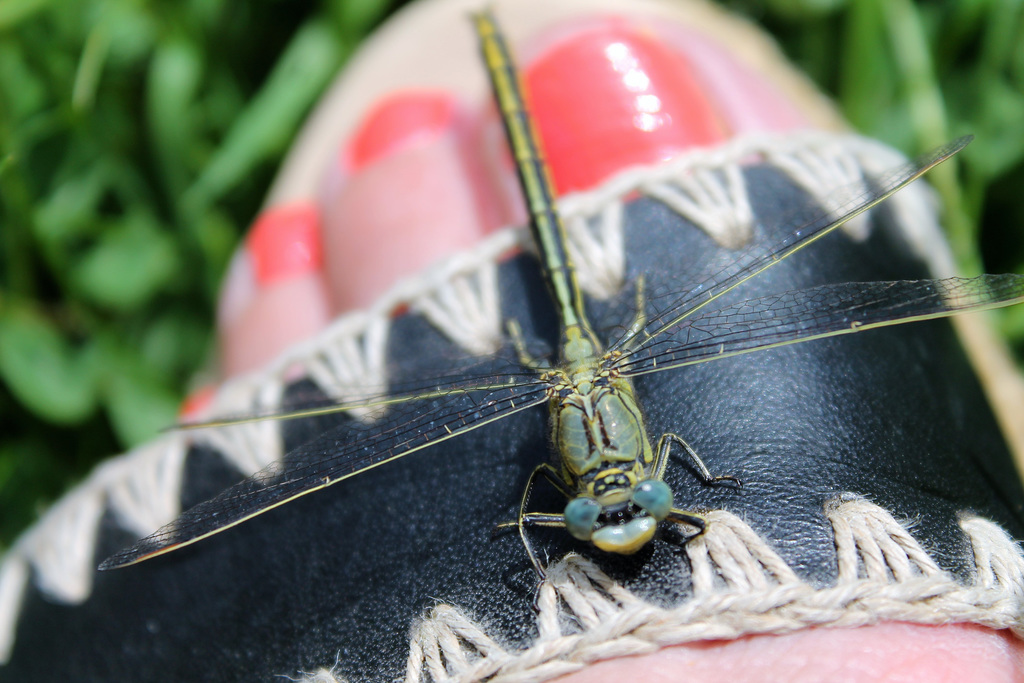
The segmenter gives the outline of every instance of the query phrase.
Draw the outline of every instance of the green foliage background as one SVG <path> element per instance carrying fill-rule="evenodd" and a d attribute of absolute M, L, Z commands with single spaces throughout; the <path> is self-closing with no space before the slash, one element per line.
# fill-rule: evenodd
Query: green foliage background
<path fill-rule="evenodd" d="M 172 421 L 190 377 L 211 355 L 213 310 L 218 284 L 235 244 L 259 208 L 278 161 L 319 94 L 366 33 L 403 2 L 396 0 L 1 0 L 0 5 L 0 549 L 101 458 L 146 440 Z M 792 58 L 837 100 L 856 128 L 914 154 L 970 131 L 979 137 L 962 156 L 960 169 L 950 164 L 930 176 L 950 202 L 951 238 L 965 272 L 1024 271 L 1024 200 L 1024 11 L 1017 0 L 773 0 L 737 0 L 728 5 L 771 30 Z M 1019 350 L 1024 336 L 1024 309 L 1002 315 L 1004 329 Z"/>

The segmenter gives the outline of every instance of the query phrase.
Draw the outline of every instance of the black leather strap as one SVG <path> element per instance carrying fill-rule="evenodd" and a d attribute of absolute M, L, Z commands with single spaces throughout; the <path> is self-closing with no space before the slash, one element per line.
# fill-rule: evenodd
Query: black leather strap
<path fill-rule="evenodd" d="M 531 469 L 550 456 L 543 408 L 514 416 L 294 502 L 192 547 L 127 569 L 98 574 L 89 600 L 78 606 L 53 605 L 33 589 L 26 595 L 12 659 L 0 672 L 0 681 L 257 681 L 339 663 L 338 673 L 349 680 L 393 680 L 404 672 L 410 626 L 439 601 L 460 606 L 506 646 L 527 646 L 536 634 L 532 602 L 537 581 L 515 532 L 492 535 L 495 524 L 512 519 Z M 741 477 L 744 488 L 703 486 L 682 461 L 672 461 L 667 476 L 679 506 L 689 509 L 723 508 L 742 516 L 805 580 L 824 587 L 836 579 L 835 549 L 822 504 L 842 491 L 860 494 L 914 524 L 914 534 L 944 569 L 968 580 L 972 558 L 956 516 L 967 510 L 997 521 L 1019 538 L 1024 530 L 1024 492 L 987 404 L 948 322 L 927 322 L 781 348 L 644 377 L 637 382 L 653 438 L 668 430 L 683 435 L 715 473 Z M 727 297 L 727 302 L 829 282 L 927 277 L 927 269 L 910 251 L 882 207 L 869 240 L 859 243 L 839 232 L 791 258 Z M 729 259 L 729 252 L 655 200 L 640 199 L 627 206 L 627 278 L 645 274 L 654 307 L 665 292 L 680 291 L 705 264 Z M 609 557 L 556 530 L 531 531 L 537 549 L 551 559 L 571 549 L 593 558 L 608 572 L 651 601 L 670 605 L 689 595 L 689 575 L 678 534 L 667 533 L 633 557 Z M 503 315 L 517 319 L 534 345 L 552 345 L 556 332 L 534 260 L 523 254 L 500 265 Z M 388 352 L 400 380 L 458 351 L 422 318 L 407 314 L 395 322 Z M 775 169 L 755 166 L 744 173 L 759 224 L 754 240 L 776 240 L 779 218 L 810 199 Z M 189 505 L 211 496 L 239 477 L 216 453 L 195 450 L 189 455 L 182 501 Z M 591 302 L 596 325 L 609 331 L 631 320 L 632 286 L 610 302 Z M 97 562 L 134 539 L 107 517 L 96 553 Z M 337 440 L 350 439 L 360 428 L 346 418 L 321 419 L 315 429 L 334 428 Z M 541 485 L 534 500 L 537 510 L 558 510 L 565 501 Z M 290 424 L 290 443 L 298 446 L 315 431 L 310 425 Z M 305 397 L 312 387 L 299 386 L 292 393 Z"/>

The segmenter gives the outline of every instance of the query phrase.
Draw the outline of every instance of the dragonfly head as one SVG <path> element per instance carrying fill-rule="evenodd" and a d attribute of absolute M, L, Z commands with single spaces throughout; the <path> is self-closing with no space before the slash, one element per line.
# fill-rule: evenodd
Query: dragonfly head
<path fill-rule="evenodd" d="M 667 517 L 672 508 L 672 493 L 667 484 L 657 479 L 648 479 L 624 491 L 628 496 L 617 495 L 609 499 L 602 495 L 602 501 L 583 494 L 570 501 L 565 510 L 564 517 L 567 529 L 575 538 L 591 542 L 601 550 L 623 554 L 635 553 L 653 538 L 658 523 Z"/>

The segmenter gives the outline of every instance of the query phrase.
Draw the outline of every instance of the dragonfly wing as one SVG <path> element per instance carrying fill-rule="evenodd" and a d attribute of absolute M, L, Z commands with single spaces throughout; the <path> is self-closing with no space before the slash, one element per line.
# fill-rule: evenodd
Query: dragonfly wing
<path fill-rule="evenodd" d="M 123 567 L 166 553 L 220 532 L 297 498 L 341 481 L 369 469 L 412 453 L 542 403 L 547 397 L 547 385 L 539 381 L 493 389 L 477 389 L 438 399 L 432 407 L 428 401 L 409 407 L 413 416 L 396 424 L 394 418 L 368 428 L 356 439 L 341 440 L 339 429 L 331 430 L 309 443 L 289 453 L 282 463 L 275 463 L 211 499 L 187 510 L 173 522 L 104 561 L 100 566 L 101 570 Z"/>
<path fill-rule="evenodd" d="M 803 213 L 789 229 L 785 229 L 786 237 L 780 241 L 769 245 L 755 245 L 737 254 L 729 265 L 698 283 L 679 301 L 649 319 L 643 331 L 635 338 L 626 337 L 611 346 L 612 350 L 629 346 L 645 346 L 650 340 L 671 331 L 684 319 L 695 314 L 710 303 L 795 253 L 835 230 L 850 220 L 883 201 L 937 165 L 963 149 L 974 138 L 965 136 L 901 166 L 892 169 L 873 182 L 873 186 L 866 189 L 862 184 L 833 192 L 829 199 L 831 205 L 815 218 L 810 219 Z"/>
<path fill-rule="evenodd" d="M 632 376 L 714 360 L 767 348 L 857 332 L 880 327 L 1011 305 L 1024 301 L 1024 276 L 1013 274 L 947 279 L 834 284 L 760 297 L 711 311 L 705 311 L 677 323 L 671 336 L 656 340 L 641 349 L 621 355 L 615 365 L 624 376 Z"/>
<path fill-rule="evenodd" d="M 257 411 L 249 411 L 243 414 L 223 416 L 199 422 L 189 422 L 176 425 L 173 429 L 194 430 L 231 426 L 270 420 L 287 420 L 361 411 L 378 412 L 414 402 L 467 393 L 495 390 L 515 386 L 525 386 L 537 379 L 537 374 L 509 362 L 507 367 L 494 368 L 495 357 L 484 363 L 463 371 L 458 375 L 439 376 L 424 380 L 394 385 L 386 390 L 364 391 L 341 400 L 321 394 L 289 396 L 289 407 Z"/>

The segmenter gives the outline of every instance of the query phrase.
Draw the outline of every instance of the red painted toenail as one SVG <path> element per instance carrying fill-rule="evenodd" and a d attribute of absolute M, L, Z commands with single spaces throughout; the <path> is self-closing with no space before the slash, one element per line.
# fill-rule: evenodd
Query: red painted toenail
<path fill-rule="evenodd" d="M 431 140 L 451 126 L 456 114 L 456 102 L 450 94 L 437 92 L 408 92 L 394 94 L 380 102 L 364 117 L 360 126 L 350 140 L 343 155 L 342 166 L 349 171 L 356 171 L 406 146 Z"/>
<path fill-rule="evenodd" d="M 202 415 L 212 403 L 216 392 L 216 386 L 212 384 L 202 387 L 192 392 L 185 398 L 180 407 L 178 413 L 179 419 L 186 421 L 190 419 L 195 419 Z"/>
<path fill-rule="evenodd" d="M 712 144 L 726 138 L 725 127 L 695 76 L 687 59 L 654 36 L 619 20 L 610 20 L 585 29 L 551 46 L 527 69 L 524 77 L 558 192 L 588 189 L 618 170 L 636 164 L 652 163 L 675 156 L 691 147 Z"/>
<path fill-rule="evenodd" d="M 257 282 L 263 286 L 276 281 L 318 270 L 322 267 L 322 252 L 319 214 L 314 206 L 302 203 L 274 207 L 264 212 L 255 223 L 246 240 Z"/>

